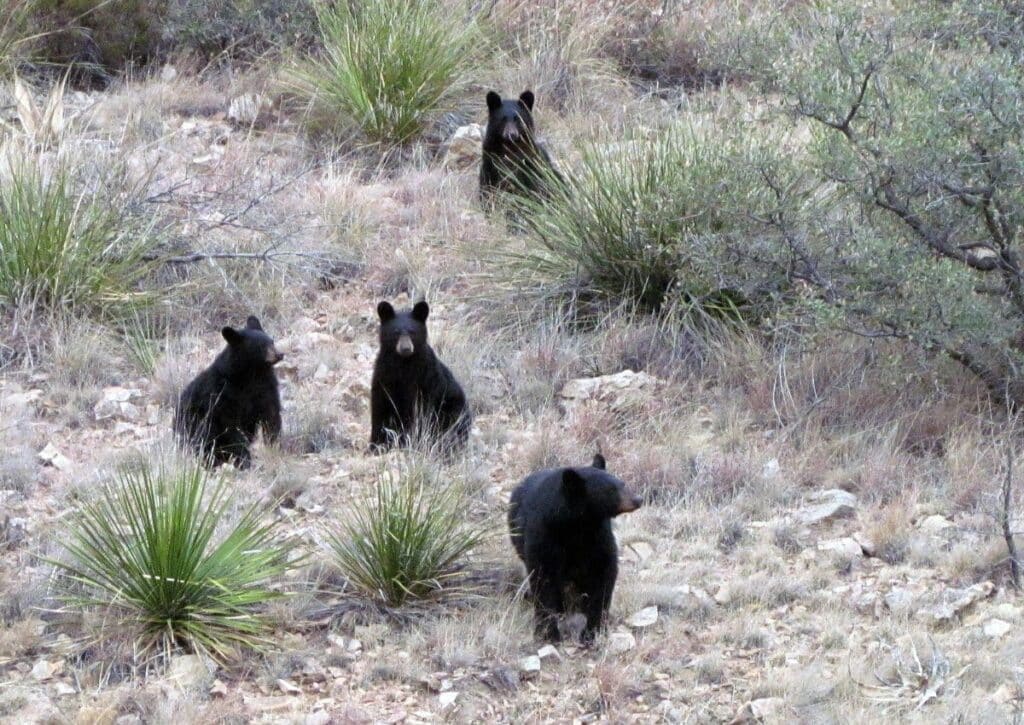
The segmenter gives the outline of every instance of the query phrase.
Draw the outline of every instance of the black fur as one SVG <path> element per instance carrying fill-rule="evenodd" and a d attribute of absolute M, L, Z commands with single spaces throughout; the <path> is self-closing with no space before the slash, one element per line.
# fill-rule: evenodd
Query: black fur
<path fill-rule="evenodd" d="M 258 428 L 262 429 L 264 441 L 275 442 L 281 433 L 281 408 L 277 378 L 272 366 L 284 358 L 277 351 L 272 340 L 263 330 L 258 319 L 250 315 L 243 330 L 223 327 L 222 334 L 228 344 L 209 368 L 200 373 L 182 392 L 175 414 L 174 429 L 180 441 L 213 465 L 231 462 L 245 469 L 251 464 L 250 443 L 254 440 Z"/>
<path fill-rule="evenodd" d="M 535 610 L 536 633 L 539 638 L 559 641 L 558 617 L 567 611 L 567 588 L 572 588 L 587 619 L 583 635 L 584 642 L 591 643 L 603 624 L 609 608 L 618 572 L 618 552 L 610 521 L 619 514 L 635 510 L 642 504 L 618 478 L 606 472 L 604 458 L 598 453 L 590 467 L 547 469 L 530 474 L 512 493 L 508 517 L 512 544 L 527 568 Z"/>
<path fill-rule="evenodd" d="M 380 325 L 380 348 L 375 362 L 371 387 L 371 449 L 376 450 L 388 449 L 392 444 L 408 445 L 412 436 L 418 432 L 439 435 L 445 448 L 465 444 L 471 427 L 472 416 L 462 389 L 451 372 L 437 357 L 428 342 L 426 322 L 429 312 L 428 304 L 424 301 L 417 302 L 411 310 L 396 312 L 389 302 L 383 301 L 377 306 Z"/>
<path fill-rule="evenodd" d="M 482 143 L 483 150 L 480 173 L 480 188 L 481 200 L 488 206 L 492 204 L 498 191 L 522 194 L 538 194 L 545 195 L 550 192 L 548 181 L 561 180 L 546 150 L 536 142 L 533 114 L 534 94 L 528 90 L 522 93 L 518 99 L 504 101 L 494 90 L 487 93 L 488 121 Z"/>

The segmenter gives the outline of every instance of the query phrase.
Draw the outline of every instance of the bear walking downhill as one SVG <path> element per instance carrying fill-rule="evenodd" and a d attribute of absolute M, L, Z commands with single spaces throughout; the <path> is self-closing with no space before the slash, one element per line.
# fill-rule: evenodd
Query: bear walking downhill
<path fill-rule="evenodd" d="M 605 459 L 598 453 L 590 467 L 547 469 L 530 474 L 512 493 L 508 515 L 512 544 L 526 566 L 535 607 L 536 634 L 541 639 L 559 641 L 558 617 L 568 611 L 568 594 L 574 593 L 586 618 L 583 641 L 591 644 L 604 622 L 610 605 L 618 571 L 618 551 L 610 520 L 620 514 L 634 511 L 641 506 L 641 500 L 629 491 L 623 481 L 605 471 Z"/>

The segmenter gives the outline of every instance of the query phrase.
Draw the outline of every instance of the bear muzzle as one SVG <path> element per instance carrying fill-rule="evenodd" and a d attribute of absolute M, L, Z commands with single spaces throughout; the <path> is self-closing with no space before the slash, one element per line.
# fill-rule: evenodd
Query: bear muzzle
<path fill-rule="evenodd" d="M 632 512 L 641 507 L 642 503 L 642 499 L 639 497 L 624 493 L 620 496 L 620 503 L 618 513 L 620 514 Z"/>
<path fill-rule="evenodd" d="M 516 124 L 507 124 L 502 131 L 502 136 L 509 141 L 515 141 L 519 139 L 521 135 L 519 128 Z"/>
<path fill-rule="evenodd" d="M 415 347 L 409 335 L 407 334 L 402 334 L 399 338 L 395 349 L 398 355 L 404 357 L 409 357 L 414 353 Z"/>
<path fill-rule="evenodd" d="M 267 349 L 266 358 L 267 361 L 271 366 L 280 362 L 284 359 L 284 354 L 277 351 L 275 347 L 272 346 Z"/>

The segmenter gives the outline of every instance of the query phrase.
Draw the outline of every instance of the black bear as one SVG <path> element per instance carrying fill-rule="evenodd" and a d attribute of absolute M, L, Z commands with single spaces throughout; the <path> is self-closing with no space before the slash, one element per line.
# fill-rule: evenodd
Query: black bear
<path fill-rule="evenodd" d="M 631 512 L 640 507 L 642 501 L 629 491 L 623 481 L 607 472 L 604 458 L 598 453 L 589 467 L 547 469 L 530 474 L 512 493 L 508 515 L 511 539 L 517 553 L 526 566 L 535 608 L 536 633 L 539 638 L 559 641 L 558 617 L 566 612 L 569 586 L 587 618 L 582 638 L 585 643 L 592 643 L 609 609 L 618 571 L 618 552 L 610 521 L 619 514 Z"/>
<path fill-rule="evenodd" d="M 258 319 L 251 315 L 242 330 L 227 326 L 221 330 L 227 345 L 210 366 L 193 379 L 182 393 L 175 413 L 174 428 L 179 440 L 213 465 L 231 462 L 241 468 L 248 468 L 251 464 L 249 445 L 254 439 L 258 428 L 262 429 L 264 441 L 275 442 L 281 433 L 281 406 L 277 379 L 273 366 L 284 358 L 276 349 L 273 339 L 264 332 Z"/>
<path fill-rule="evenodd" d="M 426 301 L 417 302 L 411 310 L 396 312 L 390 303 L 383 301 L 378 304 L 380 348 L 375 362 L 371 386 L 371 449 L 375 451 L 385 450 L 395 443 L 406 445 L 419 433 L 436 436 L 446 450 L 466 442 L 472 423 L 472 416 L 462 389 L 449 369 L 438 358 L 429 344 L 426 323 L 430 309 Z"/>
<path fill-rule="evenodd" d="M 480 194 L 486 206 L 492 204 L 496 190 L 524 194 L 548 194 L 551 180 L 562 181 L 546 151 L 536 142 L 533 115 L 534 94 L 528 90 L 522 93 L 518 100 L 503 100 L 499 94 L 493 91 L 487 92 L 488 120 L 482 142 L 482 157 L 480 173 Z"/>

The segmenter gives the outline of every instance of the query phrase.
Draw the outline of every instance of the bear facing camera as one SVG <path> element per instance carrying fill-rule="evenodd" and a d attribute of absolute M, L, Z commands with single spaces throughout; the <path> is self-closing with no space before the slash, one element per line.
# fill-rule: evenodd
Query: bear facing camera
<path fill-rule="evenodd" d="M 623 481 L 606 471 L 605 459 L 598 453 L 590 466 L 540 470 L 525 478 L 512 493 L 508 515 L 511 540 L 519 558 L 525 563 L 535 610 L 536 637 L 551 641 L 560 641 L 558 620 L 572 608 L 579 608 L 587 619 L 581 638 L 586 645 L 593 642 L 608 613 L 618 572 L 618 550 L 611 524 L 611 518 L 637 510 L 643 502 L 629 490 Z"/>
<path fill-rule="evenodd" d="M 380 452 L 395 445 L 407 446 L 416 439 L 428 438 L 439 442 L 445 451 L 465 444 L 472 425 L 472 418 L 464 392 L 452 373 L 437 356 L 429 344 L 426 323 L 429 313 L 427 301 L 417 302 L 411 309 L 397 312 L 389 302 L 383 301 L 378 304 L 380 346 L 374 367 L 371 385 L 371 451 Z"/>
<path fill-rule="evenodd" d="M 277 351 L 273 339 L 265 333 L 257 317 L 249 316 L 243 329 L 226 326 L 221 331 L 227 345 L 210 366 L 194 378 L 181 394 L 174 418 L 174 430 L 180 443 L 191 449 L 209 464 L 232 463 L 243 470 L 251 465 L 250 445 L 261 428 L 265 442 L 275 442 L 280 435 L 282 424 L 278 381 L 273 367 L 285 357 Z"/>
<path fill-rule="evenodd" d="M 535 98 L 531 91 L 526 90 L 516 99 L 504 99 L 494 91 L 487 92 L 488 120 L 482 142 L 482 156 L 479 180 L 481 200 L 488 206 L 493 204 L 496 192 L 547 195 L 551 181 L 561 182 L 561 177 L 554 168 L 550 156 L 536 140 L 534 119 L 532 114 Z"/>

